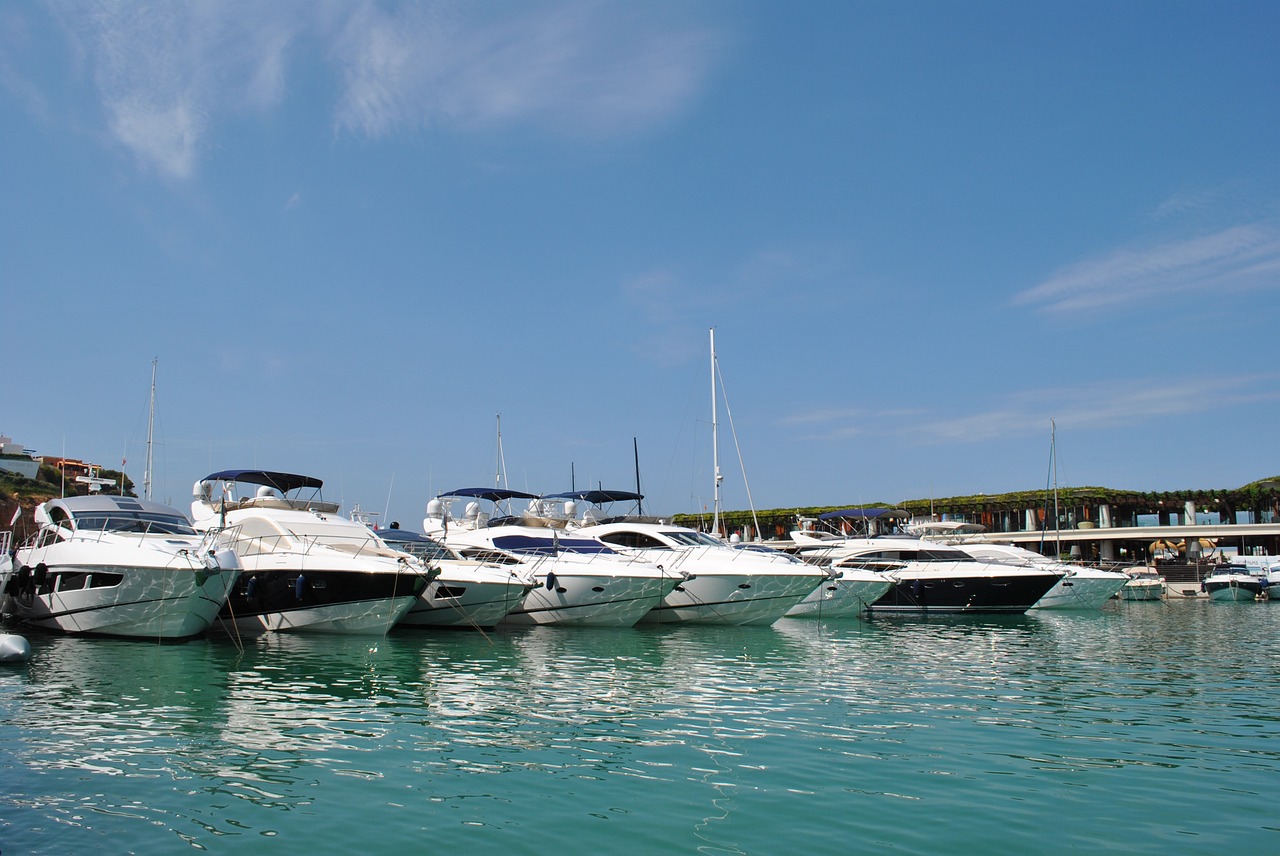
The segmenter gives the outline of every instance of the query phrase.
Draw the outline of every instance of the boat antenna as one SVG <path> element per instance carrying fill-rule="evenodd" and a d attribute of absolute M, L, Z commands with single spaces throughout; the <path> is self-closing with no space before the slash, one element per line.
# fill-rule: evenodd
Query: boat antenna
<path fill-rule="evenodd" d="M 502 487 L 506 476 L 505 463 L 503 452 L 501 426 L 501 413 L 496 414 L 497 432 L 497 467 L 495 477 L 495 487 Z"/>
<path fill-rule="evenodd" d="M 143 484 L 143 498 L 148 501 L 152 499 L 152 477 L 153 455 L 154 422 L 155 412 L 156 368 L 158 360 L 153 357 L 149 410 L 146 456 Z"/>
<path fill-rule="evenodd" d="M 637 514 L 643 517 L 643 510 L 642 503 L 643 499 L 641 487 L 637 440 L 633 435 L 633 450 L 635 465 L 635 477 L 637 500 Z"/>

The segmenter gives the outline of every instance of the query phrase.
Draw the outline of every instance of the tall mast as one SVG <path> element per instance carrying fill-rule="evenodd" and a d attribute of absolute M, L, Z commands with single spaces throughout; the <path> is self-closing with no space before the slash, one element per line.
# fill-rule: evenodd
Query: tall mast
<path fill-rule="evenodd" d="M 153 357 L 150 394 L 149 415 L 145 467 L 143 483 L 143 498 L 151 501 L 152 495 L 153 436 L 155 409 L 156 373 L 157 359 Z"/>
<path fill-rule="evenodd" d="M 713 463 L 714 481 L 713 504 L 713 520 L 712 529 L 713 533 L 718 535 L 720 530 L 721 494 L 721 485 L 723 478 L 720 470 L 718 448 L 718 414 L 714 326 L 710 331 L 712 424 Z"/>
<path fill-rule="evenodd" d="M 1056 457 L 1056 423 L 1051 418 L 1051 453 L 1053 478 L 1055 532 L 1055 540 L 1056 558 L 1061 556 L 1060 523 L 1058 493 L 1058 479 Z"/>
<path fill-rule="evenodd" d="M 638 452 L 638 443 L 637 438 L 633 437 L 633 448 L 635 475 L 636 493 L 639 498 L 637 500 L 637 514 L 643 516 L 642 496 Z"/>

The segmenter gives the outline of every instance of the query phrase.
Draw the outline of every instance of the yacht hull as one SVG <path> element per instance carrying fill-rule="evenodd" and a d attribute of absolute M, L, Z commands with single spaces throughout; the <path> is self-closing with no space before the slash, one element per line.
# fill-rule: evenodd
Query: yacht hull
<path fill-rule="evenodd" d="M 1098 577 L 1075 575 L 1062 579 L 1049 590 L 1032 608 L 1036 609 L 1076 609 L 1087 610 L 1098 609 L 1118 594 L 1129 580 L 1126 576 L 1119 574 L 1109 574 L 1105 577 Z"/>
<path fill-rule="evenodd" d="M 684 623 L 741 626 L 767 626 L 776 622 L 814 590 L 820 578 L 812 574 L 751 572 L 739 574 L 700 574 L 681 582 L 655 607 L 640 620 L 645 624 Z"/>
<path fill-rule="evenodd" d="M 870 614 L 894 613 L 911 614 L 1023 614 L 1043 596 L 1061 577 L 1054 573 L 1025 573 L 1014 576 L 921 576 L 908 577 L 898 574 L 889 590 L 866 610 Z"/>
<path fill-rule="evenodd" d="M 853 577 L 844 572 L 839 578 L 825 581 L 786 613 L 786 617 L 815 618 L 833 618 L 859 615 L 886 593 L 893 583 L 880 576 Z"/>
<path fill-rule="evenodd" d="M 19 621 L 34 627 L 66 633 L 154 639 L 182 640 L 203 634 L 214 621 L 238 575 L 238 570 L 177 569 L 118 565 L 45 565 L 14 574 L 8 587 L 7 608 Z"/>
<path fill-rule="evenodd" d="M 1227 579 L 1219 581 L 1207 579 L 1204 584 L 1204 589 L 1212 600 L 1228 602 L 1253 602 L 1262 594 L 1264 587 L 1256 577 L 1245 579 Z"/>
<path fill-rule="evenodd" d="M 628 627 L 634 625 L 669 593 L 678 581 L 674 578 L 662 576 L 553 572 L 537 574 L 537 582 L 517 607 L 505 616 L 502 623 L 520 625 L 568 624 L 572 625 Z"/>
<path fill-rule="evenodd" d="M 453 627 L 486 628 L 495 626 L 510 612 L 521 605 L 530 587 L 518 579 L 502 582 L 469 581 L 438 578 L 428 586 L 398 624 L 403 627 Z"/>
<path fill-rule="evenodd" d="M 291 570 L 246 570 L 232 591 L 218 617 L 217 626 L 227 632 L 251 634 L 266 632 L 305 632 L 347 634 L 381 633 L 391 628 L 411 609 L 426 586 L 426 579 L 418 574 L 313 569 L 302 572 Z"/>

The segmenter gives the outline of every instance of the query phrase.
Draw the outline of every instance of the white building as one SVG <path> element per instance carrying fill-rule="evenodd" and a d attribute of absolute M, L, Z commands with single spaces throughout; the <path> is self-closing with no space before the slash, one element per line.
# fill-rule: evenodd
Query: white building
<path fill-rule="evenodd" d="M 31 457 L 21 445 L 14 443 L 10 437 L 0 434 L 0 471 L 4 471 L 17 474 L 27 478 L 37 478 L 40 463 Z"/>

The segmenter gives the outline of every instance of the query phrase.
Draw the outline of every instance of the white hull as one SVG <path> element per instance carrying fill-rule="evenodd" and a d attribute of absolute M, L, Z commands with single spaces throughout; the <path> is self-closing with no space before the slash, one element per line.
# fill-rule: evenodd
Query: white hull
<path fill-rule="evenodd" d="M 7 607 L 21 622 L 44 629 L 69 633 L 148 638 L 183 639 L 198 635 L 210 628 L 238 575 L 238 570 L 211 572 L 204 570 L 110 566 L 49 566 L 49 575 L 67 580 L 85 573 L 103 579 L 121 579 L 116 585 L 55 591 L 43 594 L 29 591 L 12 595 L 7 599 Z"/>
<path fill-rule="evenodd" d="M 1142 602 L 1159 601 L 1164 599 L 1166 592 L 1166 583 L 1162 580 L 1130 580 L 1121 590 L 1122 599 L 1128 601 Z"/>
<path fill-rule="evenodd" d="M 394 598 L 385 598 L 343 603 L 323 604 L 284 611 L 265 612 L 238 618 L 229 613 L 223 615 L 215 626 L 229 633 L 252 635 L 265 632 L 287 632 L 292 631 L 337 634 L 381 634 L 389 630 L 411 609 L 417 599 L 416 594 Z"/>
<path fill-rule="evenodd" d="M 191 638 L 207 630 L 224 604 L 242 566 L 222 534 L 197 535 L 180 513 L 168 506 L 130 497 L 92 495 L 51 500 L 37 507 L 34 516 L 40 528 L 27 545 L 18 550 L 7 588 L 7 607 L 19 620 L 36 627 L 59 632 L 173 640 Z"/>
<path fill-rule="evenodd" d="M 503 578 L 486 579 L 443 573 L 433 581 L 399 622 L 400 626 L 421 627 L 462 627 L 485 628 L 495 626 L 514 609 L 520 606 L 529 589 L 528 585 L 513 575 Z"/>
<path fill-rule="evenodd" d="M 855 577 L 852 571 L 842 572 L 838 579 L 824 581 L 812 592 L 785 614 L 790 617 L 834 618 L 861 614 L 873 603 L 886 593 L 892 584 L 889 580 L 868 571 Z"/>
<path fill-rule="evenodd" d="M 564 624 L 631 627 L 663 600 L 676 582 L 673 578 L 665 576 L 574 573 L 560 571 L 549 577 L 546 572 L 537 574 L 538 583 L 525 597 L 521 604 L 505 616 L 502 623 L 520 625 Z"/>
<path fill-rule="evenodd" d="M 1206 580 L 1206 589 L 1211 600 L 1225 602 L 1253 602 L 1258 599 L 1265 587 L 1260 586 L 1256 578 L 1242 582 L 1227 581 L 1215 584 L 1211 581 Z"/>
<path fill-rule="evenodd" d="M 1100 608 L 1119 593 L 1129 581 L 1124 574 L 1101 572 L 1106 576 L 1093 576 L 1076 573 L 1060 581 L 1034 605 L 1032 609 L 1075 609 L 1088 610 Z"/>
<path fill-rule="evenodd" d="M 682 582 L 640 621 L 645 624 L 683 623 L 729 625 L 772 625 L 814 590 L 816 581 L 813 574 L 752 572 L 740 574 L 716 574 L 700 573 Z"/>

